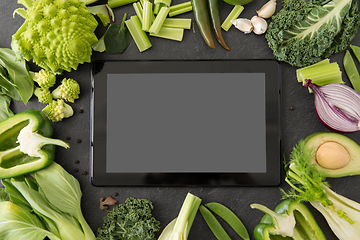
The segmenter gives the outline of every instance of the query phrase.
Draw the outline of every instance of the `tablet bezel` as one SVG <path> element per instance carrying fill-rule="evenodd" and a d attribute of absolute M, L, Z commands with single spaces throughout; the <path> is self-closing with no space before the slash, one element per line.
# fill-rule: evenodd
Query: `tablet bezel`
<path fill-rule="evenodd" d="M 91 181 L 93 185 L 98 186 L 202 186 L 275 186 L 280 184 L 281 162 L 281 68 L 279 63 L 274 60 L 162 60 L 143 60 L 121 61 L 97 61 L 93 63 L 91 85 L 91 146 L 90 158 L 91 162 Z M 241 172 L 237 173 L 110 173 L 106 172 L 106 120 L 107 114 L 106 105 L 107 97 L 106 93 L 107 85 L 107 74 L 120 74 L 123 73 L 265 73 L 266 111 L 266 154 L 267 156 L 265 173 L 245 173 Z M 248 89 L 255 93 L 257 89 Z"/>

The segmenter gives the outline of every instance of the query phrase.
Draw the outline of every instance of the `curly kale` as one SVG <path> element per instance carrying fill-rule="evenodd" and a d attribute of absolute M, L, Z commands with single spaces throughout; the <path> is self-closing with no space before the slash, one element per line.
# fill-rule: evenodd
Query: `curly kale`
<path fill-rule="evenodd" d="M 97 234 L 97 240 L 155 240 L 155 232 L 160 231 L 160 224 L 152 215 L 153 206 L 150 200 L 142 199 L 128 198 L 124 204 L 120 204 L 113 208 L 112 212 L 108 213 L 104 218 L 104 222 L 102 227 L 98 229 Z"/>
<path fill-rule="evenodd" d="M 360 21 L 360 15 L 356 0 L 312 0 L 308 1 L 304 0 L 285 0 L 283 4 L 283 8 L 273 17 L 266 34 L 266 38 L 270 47 L 273 51 L 274 56 L 280 61 L 288 62 L 291 66 L 304 67 L 315 63 L 330 56 L 335 53 L 345 50 L 349 43 L 356 36 Z"/>

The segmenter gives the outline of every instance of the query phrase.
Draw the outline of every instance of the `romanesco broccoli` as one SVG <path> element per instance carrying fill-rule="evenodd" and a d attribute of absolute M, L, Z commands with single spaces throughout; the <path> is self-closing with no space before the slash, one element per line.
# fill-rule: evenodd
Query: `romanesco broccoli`
<path fill-rule="evenodd" d="M 63 99 L 73 103 L 75 99 L 78 99 L 79 97 L 80 91 L 80 87 L 78 83 L 74 80 L 69 78 L 68 79 L 64 78 L 62 81 L 61 85 L 58 86 L 52 93 L 52 97 L 55 99 Z"/>
<path fill-rule="evenodd" d="M 64 102 L 64 100 L 60 99 L 56 100 L 54 100 L 50 103 L 43 109 L 42 110 L 43 112 L 51 121 L 56 122 L 60 121 L 64 118 L 67 118 L 72 116 L 74 112 L 73 111 L 72 107 Z"/>
<path fill-rule="evenodd" d="M 33 80 L 42 88 L 47 89 L 55 85 L 56 81 L 56 76 L 52 73 L 43 69 L 38 72 L 35 72 L 34 75 Z"/>
<path fill-rule="evenodd" d="M 25 22 L 13 36 L 12 43 L 26 60 L 32 59 L 38 66 L 56 73 L 62 72 L 62 70 L 71 71 L 71 69 L 77 69 L 78 64 L 91 61 L 92 50 L 91 46 L 99 40 L 94 33 L 98 23 L 94 16 L 87 10 L 84 0 L 39 0 L 29 1 L 18 1 L 25 6 L 28 10 L 16 10 L 15 13 L 18 13 L 25 18 Z"/>
<path fill-rule="evenodd" d="M 53 101 L 52 95 L 49 89 L 47 88 L 43 88 L 35 87 L 34 93 L 35 95 L 38 99 L 38 101 L 45 104 L 50 103 Z"/>

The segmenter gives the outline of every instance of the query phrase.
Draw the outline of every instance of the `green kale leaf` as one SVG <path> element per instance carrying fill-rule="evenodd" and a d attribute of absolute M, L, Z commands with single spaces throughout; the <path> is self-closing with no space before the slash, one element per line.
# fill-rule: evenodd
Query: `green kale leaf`
<path fill-rule="evenodd" d="M 124 204 L 120 204 L 113 208 L 112 212 L 108 213 L 104 218 L 104 222 L 102 227 L 98 229 L 97 234 L 97 240 L 155 240 L 155 232 L 160 231 L 160 223 L 152 215 L 153 206 L 151 202 L 146 199 L 142 199 L 128 198 Z"/>
<path fill-rule="evenodd" d="M 315 63 L 330 56 L 335 53 L 345 50 L 348 45 L 357 33 L 358 28 L 360 24 L 360 15 L 357 4 L 357 0 L 312 0 L 308 1 L 304 0 L 285 0 L 282 9 L 273 17 L 266 34 L 266 38 L 270 47 L 273 51 L 274 56 L 280 61 L 288 62 L 291 66 L 304 67 Z"/>

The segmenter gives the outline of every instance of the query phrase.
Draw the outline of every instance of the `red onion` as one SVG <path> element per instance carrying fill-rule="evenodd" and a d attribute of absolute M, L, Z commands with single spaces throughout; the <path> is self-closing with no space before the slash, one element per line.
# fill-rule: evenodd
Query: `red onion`
<path fill-rule="evenodd" d="M 354 132 L 360 130 L 360 94 L 350 87 L 344 84 L 336 83 L 332 83 L 321 86 L 314 84 L 309 79 L 305 79 L 305 87 L 309 87 L 313 92 L 315 97 L 315 107 L 317 115 L 323 124 L 329 128 L 337 131 L 344 132 Z"/>

